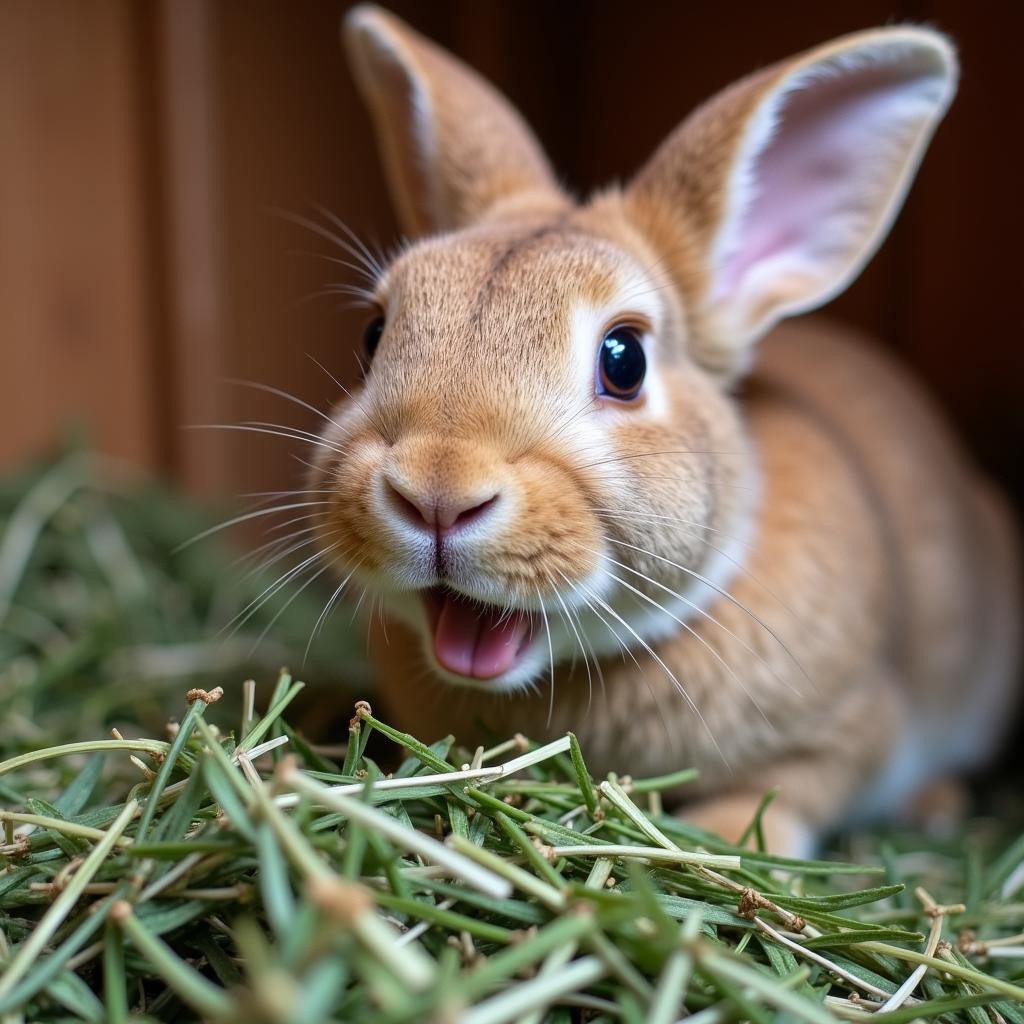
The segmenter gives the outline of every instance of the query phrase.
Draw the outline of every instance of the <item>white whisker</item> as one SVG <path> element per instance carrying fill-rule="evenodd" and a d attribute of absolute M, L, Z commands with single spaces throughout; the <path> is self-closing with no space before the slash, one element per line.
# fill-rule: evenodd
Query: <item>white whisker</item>
<path fill-rule="evenodd" d="M 326 519 L 330 516 L 330 510 L 318 510 L 313 512 L 291 518 L 285 522 L 272 525 L 265 530 L 265 534 L 269 535 L 277 532 L 297 523 L 307 521 L 319 517 Z M 318 528 L 315 526 L 310 529 Z"/>
<path fill-rule="evenodd" d="M 331 444 L 315 434 L 308 434 L 304 436 L 288 433 L 278 429 L 269 429 L 254 423 L 242 423 L 240 424 L 196 424 L 187 426 L 183 429 L 206 430 L 220 430 L 255 433 L 281 437 L 290 440 L 304 441 L 318 447 L 344 455 L 348 452 Z"/>
<path fill-rule="evenodd" d="M 364 587 L 361 592 L 360 596 L 354 606 L 350 620 L 350 625 L 353 624 L 363 602 L 368 592 L 368 590 Z"/>
<path fill-rule="evenodd" d="M 775 679 L 785 686 L 796 696 L 800 696 L 800 691 L 775 671 L 767 660 L 718 619 L 706 610 L 664 584 L 634 568 L 609 557 L 605 556 L 609 562 L 641 578 L 669 594 L 706 619 L 723 631 L 746 651 L 759 661 L 772 675 Z M 659 604 L 658 606 L 690 632 L 701 642 L 706 643 L 688 625 L 677 618 Z M 630 589 L 635 589 L 621 580 Z M 645 594 L 645 599 L 650 600 Z"/>
<path fill-rule="evenodd" d="M 312 488 L 300 487 L 296 489 L 272 491 L 242 492 L 237 496 L 241 498 L 257 498 L 297 496 L 311 494 L 331 494 L 335 493 L 335 488 Z"/>
<path fill-rule="evenodd" d="M 551 634 L 547 612 L 543 605 L 543 600 L 539 587 L 536 587 L 537 596 L 547 637 L 547 643 L 549 652 L 550 678 L 549 711 L 548 710 L 547 728 L 550 728 L 553 718 L 555 683 L 555 667 Z"/>
<path fill-rule="evenodd" d="M 320 505 L 331 504 L 326 500 L 318 500 L 316 501 L 302 502 L 262 509 L 240 515 L 203 531 L 176 547 L 172 553 L 176 554 L 190 546 L 220 531 L 256 518 L 294 509 Z"/>
<path fill-rule="evenodd" d="M 745 453 L 739 452 L 716 451 L 710 450 L 663 450 L 629 454 L 615 457 L 610 457 L 591 463 L 578 466 L 577 469 L 585 469 L 603 465 L 659 456 L 697 455 L 740 456 Z"/>
<path fill-rule="evenodd" d="M 348 583 L 357 570 L 362 561 L 361 559 L 342 580 L 338 586 L 330 596 L 325 604 L 323 609 L 315 623 L 308 639 L 303 657 L 303 666 L 308 658 L 310 649 L 315 638 L 319 633 Z"/>
<path fill-rule="evenodd" d="M 282 389 L 254 381 L 232 378 L 227 378 L 227 383 L 275 395 L 291 402 L 313 413 L 328 423 L 332 422 L 327 414 L 313 405 Z"/>
<path fill-rule="evenodd" d="M 568 607 L 558 591 L 552 578 L 548 574 L 548 581 L 562 609 L 561 616 L 575 636 L 582 655 L 587 675 L 588 693 L 587 714 L 589 715 L 592 703 L 593 691 L 591 668 L 589 659 L 580 634 L 569 612 Z"/>
<path fill-rule="evenodd" d="M 270 599 L 295 576 L 313 564 L 320 556 L 320 552 L 316 551 L 297 565 L 290 568 L 249 603 L 224 626 L 221 632 L 230 631 L 227 635 L 232 636 Z"/>
<path fill-rule="evenodd" d="M 290 436 L 294 439 L 308 441 L 316 445 L 327 447 L 341 454 L 350 454 L 351 450 L 349 446 L 340 447 L 332 445 L 317 433 L 286 425 L 262 421 L 245 421 L 239 426 L 272 429 L 285 432 L 280 436 Z"/>
<path fill-rule="evenodd" d="M 377 261 L 369 254 L 365 254 L 333 231 L 304 216 L 284 210 L 277 210 L 278 216 L 310 231 L 335 245 L 359 262 L 354 263 L 316 253 L 313 255 L 341 264 L 365 277 L 376 288 L 382 274 L 382 269 Z"/>
<path fill-rule="evenodd" d="M 272 617 L 261 632 L 251 649 L 250 654 L 254 652 L 270 630 L 280 617 L 295 600 L 317 579 L 331 567 L 327 563 L 319 569 L 291 595 Z"/>
<path fill-rule="evenodd" d="M 726 767 L 730 768 L 729 762 L 701 711 L 685 688 L 653 648 L 609 605 L 599 597 L 591 592 L 585 585 L 580 584 L 582 589 L 613 617 L 623 625 L 651 657 L 658 663 L 677 690 L 697 716 L 712 743 Z"/>
<path fill-rule="evenodd" d="M 342 392 L 348 399 L 354 399 L 351 391 L 346 387 L 321 363 L 313 356 L 307 352 L 307 357 L 319 368 L 324 372 L 327 376 Z M 387 430 L 384 423 L 374 414 L 372 410 L 366 409 L 364 411 L 368 418 L 384 439 L 390 443 L 393 442 L 390 431 Z"/>
<path fill-rule="evenodd" d="M 358 253 L 365 261 L 368 267 L 374 270 L 379 278 L 384 276 L 384 269 L 381 255 L 373 253 L 365 243 L 351 228 L 334 213 L 318 203 L 315 208 L 335 226 L 345 234 L 351 245 L 355 246 Z M 344 246 L 345 250 L 355 255 L 349 246 Z"/>
<path fill-rule="evenodd" d="M 644 521 L 665 522 L 672 524 L 680 524 L 691 527 L 694 531 L 703 530 L 720 536 L 732 542 L 752 547 L 757 542 L 754 540 L 744 540 L 731 535 L 720 529 L 698 522 L 677 517 L 657 514 L 633 509 L 618 509 L 597 507 L 592 509 L 595 513 L 604 518 L 629 521 L 639 519 Z"/>
<path fill-rule="evenodd" d="M 705 576 L 666 557 L 633 544 L 611 538 L 607 538 L 610 543 L 626 547 L 670 565 L 700 581 L 718 593 L 757 623 L 777 642 L 812 687 L 813 683 L 801 664 L 778 634 L 770 627 L 755 613 L 738 600 L 728 591 L 716 584 Z"/>
<path fill-rule="evenodd" d="M 599 517 L 615 520 L 639 519 L 643 521 L 666 521 L 680 529 L 689 526 L 694 529 L 684 530 L 695 539 L 717 553 L 771 597 L 800 625 L 800 620 L 796 612 L 757 576 L 750 571 L 742 562 L 732 556 L 725 550 L 705 538 L 697 536 L 696 530 L 704 530 L 717 534 L 731 543 L 752 548 L 757 544 L 756 539 L 744 539 L 706 525 L 675 517 L 659 515 L 642 511 L 626 510 L 593 509 Z"/>
<path fill-rule="evenodd" d="M 310 537 L 296 541 L 296 535 L 292 534 L 269 543 L 271 551 L 267 552 L 267 544 L 255 550 L 249 557 L 257 556 L 262 553 L 268 553 L 269 557 L 253 566 L 239 579 L 239 583 L 244 583 L 266 571 L 283 559 L 293 554 L 302 548 L 316 542 L 318 538 Z M 313 527 L 298 533 L 306 533 L 317 528 Z M 280 550 L 272 552 L 273 546 L 279 546 Z"/>
<path fill-rule="evenodd" d="M 640 677 L 656 709 L 660 710 L 658 700 L 651 685 L 631 648 L 625 643 L 614 628 L 594 605 L 568 577 L 559 570 L 559 574 L 570 588 L 590 611 L 606 626 L 612 635 L 619 644 L 622 652 L 623 664 L 627 654 L 640 673 Z M 670 747 L 674 745 L 674 739 L 668 727 L 666 717 L 659 713 L 658 718 L 665 733 L 666 739 Z M 604 693 L 604 682 L 602 674 L 602 689 Z M 595 662 L 599 667 L 599 663 L 595 658 Z"/>
<path fill-rule="evenodd" d="M 774 731 L 775 727 L 760 704 L 747 688 L 739 676 L 716 649 L 696 632 L 692 627 L 652 598 L 614 574 L 606 571 L 608 576 L 665 614 L 679 624 L 695 639 L 718 661 L 747 697 L 764 720 Z"/>

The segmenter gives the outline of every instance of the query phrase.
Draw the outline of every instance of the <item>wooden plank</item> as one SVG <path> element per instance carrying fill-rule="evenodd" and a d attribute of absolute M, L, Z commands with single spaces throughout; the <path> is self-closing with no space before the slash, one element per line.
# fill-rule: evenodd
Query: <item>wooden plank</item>
<path fill-rule="evenodd" d="M 223 156 L 220 145 L 220 97 L 213 13 L 207 0 L 160 0 L 154 21 L 157 101 L 161 127 L 158 170 L 164 340 L 167 347 L 166 426 L 177 481 L 196 494 L 221 494 L 230 475 L 232 437 L 221 431 L 194 431 L 187 428 L 222 421 L 225 408 L 224 377 L 230 372 L 224 292 Z"/>
<path fill-rule="evenodd" d="M 359 234 L 392 242 L 391 217 L 370 134 L 370 126 L 345 66 L 339 39 L 340 10 L 335 0 L 315 0 L 299 5 L 282 5 L 276 0 L 252 0 L 245 4 L 213 3 L 213 41 L 217 74 L 222 201 L 218 209 L 223 235 L 225 332 L 224 375 L 276 387 L 325 410 L 342 395 L 339 388 L 308 356 L 312 356 L 343 384 L 354 383 L 364 313 L 341 308 L 347 301 L 336 296 L 310 298 L 330 282 L 356 280 L 349 271 L 316 255 L 348 259 L 338 246 L 280 216 L 282 210 L 331 226 L 317 204 L 338 215 Z M 226 493 L 299 487 L 306 470 L 296 459 L 309 458 L 309 444 L 260 435 L 233 434 L 228 442 L 231 455 L 221 486 Z M 228 385 L 221 394 L 219 421 L 261 420 L 308 431 L 321 427 L 315 414 L 294 403 L 265 393 Z M 200 445 L 208 439 L 201 435 L 191 439 Z"/>
<path fill-rule="evenodd" d="M 160 459 L 155 417 L 152 347 L 147 314 L 146 254 L 144 246 L 142 177 L 136 130 L 138 123 L 132 5 L 121 0 L 44 0 L 10 0 L 0 6 L 0 138 L 4 157 L 0 174 L 0 402 L 0 463 L 20 459 L 51 444 L 64 426 L 75 419 L 87 425 L 92 440 L 104 450 L 142 464 L 155 465 Z"/>

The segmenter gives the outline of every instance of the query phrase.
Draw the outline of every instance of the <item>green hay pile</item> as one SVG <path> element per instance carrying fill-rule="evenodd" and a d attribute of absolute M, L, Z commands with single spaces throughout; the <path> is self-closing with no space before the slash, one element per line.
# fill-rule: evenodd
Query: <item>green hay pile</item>
<path fill-rule="evenodd" d="M 428 745 L 391 728 L 360 703 L 344 744 L 314 749 L 287 723 L 301 686 L 286 673 L 257 701 L 255 685 L 234 683 L 254 664 L 210 639 L 211 624 L 231 617 L 253 594 L 223 594 L 230 555 L 171 551 L 204 524 L 194 512 L 166 495 L 99 484 L 93 462 L 76 454 L 0 488 L 0 716 L 0 1024 L 28 1021 L 456 1022 L 654 1022 L 797 1021 L 938 1019 L 1024 1024 L 1024 841 L 987 822 L 942 843 L 907 834 L 860 837 L 852 848 L 862 867 L 831 859 L 799 863 L 729 846 L 662 813 L 659 792 L 688 778 L 593 780 L 572 737 L 539 747 L 517 736 L 488 750 L 460 750 L 449 737 Z M 271 628 L 275 656 L 300 657 L 321 604 L 288 607 Z M 309 654 L 315 671 L 352 662 L 352 643 L 334 632 Z M 217 682 L 234 691 L 235 705 L 218 700 Z M 283 602 L 252 627 L 262 631 Z M 182 719 L 166 730 L 168 706 Z"/>
<path fill-rule="evenodd" d="M 3 750 L 30 749 L 54 739 L 95 737 L 119 722 L 161 732 L 171 709 L 178 715 L 181 692 L 253 675 L 271 679 L 281 663 L 301 663 L 306 678 L 337 680 L 342 665 L 351 684 L 361 681 L 356 667 L 365 641 L 345 629 L 347 614 L 308 643 L 323 604 L 323 595 L 288 587 L 273 590 L 284 561 L 258 572 L 235 552 L 211 542 L 185 543 L 211 527 L 211 516 L 119 464 L 75 450 L 64 456 L 0 479 L 0 706 Z M 297 513 L 251 518 L 251 524 L 267 523 L 270 542 L 283 535 L 274 529 Z M 273 503 L 286 506 L 296 500 L 285 496 Z"/>

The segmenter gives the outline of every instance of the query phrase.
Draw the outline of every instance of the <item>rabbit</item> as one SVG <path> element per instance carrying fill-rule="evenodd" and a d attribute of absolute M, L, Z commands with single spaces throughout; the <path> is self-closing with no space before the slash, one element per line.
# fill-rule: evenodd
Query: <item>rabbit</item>
<path fill-rule="evenodd" d="M 337 404 L 316 446 L 308 487 L 328 501 L 316 524 L 320 551 L 339 584 L 369 594 L 379 692 L 396 724 L 430 740 L 453 731 L 462 744 L 519 732 L 536 740 L 574 730 L 592 771 L 656 775 L 695 765 L 700 779 L 670 794 L 673 812 L 700 828 L 737 842 L 770 786 L 779 791 L 763 820 L 769 850 L 805 856 L 828 831 L 867 814 L 897 814 L 925 787 L 977 765 L 992 753 L 1015 700 L 1020 600 L 1015 530 L 1000 497 L 976 470 L 927 396 L 889 356 L 849 329 L 813 319 L 782 322 L 826 304 L 855 278 L 885 236 L 957 84 L 957 56 L 948 38 L 926 27 L 896 26 L 850 34 L 753 74 L 717 95 L 676 127 L 633 179 L 578 203 L 563 189 L 522 117 L 477 73 L 386 11 L 364 4 L 348 12 L 342 32 L 357 85 L 368 106 L 406 242 L 369 287 L 363 382 Z"/>

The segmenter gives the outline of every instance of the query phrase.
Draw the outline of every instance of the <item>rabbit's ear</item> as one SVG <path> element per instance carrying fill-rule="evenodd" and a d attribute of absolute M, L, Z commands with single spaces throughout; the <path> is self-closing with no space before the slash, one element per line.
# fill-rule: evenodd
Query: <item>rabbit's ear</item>
<path fill-rule="evenodd" d="M 522 118 L 501 95 L 470 68 L 423 37 L 395 17 L 371 4 L 354 7 L 345 18 L 343 33 L 355 79 L 370 109 L 396 209 L 404 230 L 414 236 L 461 227 L 475 221 L 502 201 L 517 200 L 561 207 L 567 201 L 556 185 L 543 151 Z"/>
<path fill-rule="evenodd" d="M 905 27 L 869 31 L 844 37 L 744 79 L 697 110 L 665 142 L 630 186 L 626 196 L 635 217 L 665 252 L 695 316 L 697 356 L 710 368 L 730 376 L 750 359 L 751 343 L 782 317 L 807 311 L 828 301 L 851 283 L 885 236 L 901 204 L 932 133 L 956 91 L 957 56 L 944 36 L 928 29 Z"/>

